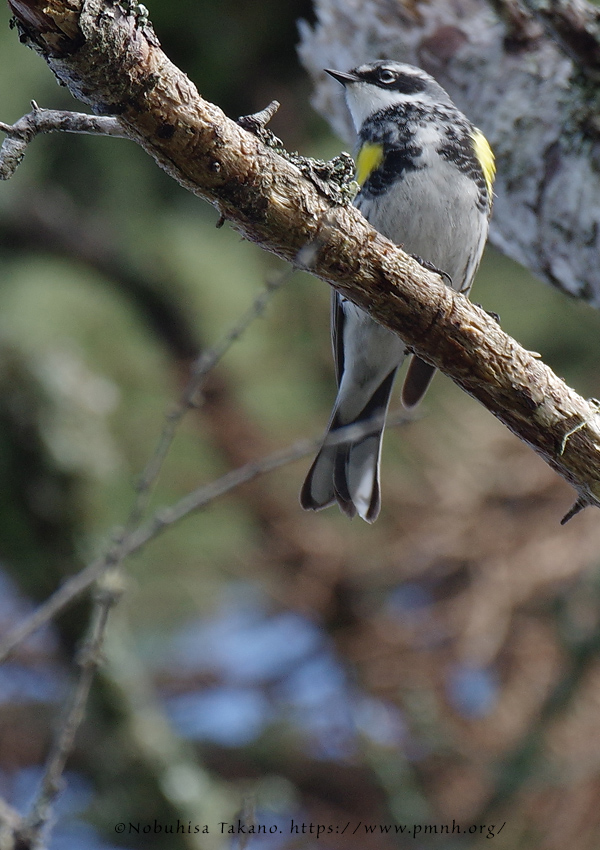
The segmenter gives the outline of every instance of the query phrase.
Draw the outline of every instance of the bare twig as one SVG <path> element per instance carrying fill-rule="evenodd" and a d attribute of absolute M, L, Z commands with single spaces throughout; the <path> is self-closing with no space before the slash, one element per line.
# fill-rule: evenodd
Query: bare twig
<path fill-rule="evenodd" d="M 42 109 L 32 100 L 33 110 L 11 125 L 0 121 L 0 130 L 8 135 L 0 149 L 0 179 L 5 180 L 11 178 L 25 155 L 27 146 L 38 134 L 56 131 L 97 135 L 105 135 L 124 138 L 128 137 L 122 126 L 116 118 L 107 116 L 97 116 L 73 112 Z"/>
<path fill-rule="evenodd" d="M 366 311 L 382 325 L 399 334 L 416 353 L 442 370 L 538 453 L 577 490 L 577 505 L 600 505 L 600 420 L 591 406 L 500 329 L 492 319 L 370 227 L 354 206 L 337 206 L 299 166 L 226 117 L 217 107 L 203 100 L 191 82 L 166 57 L 146 23 L 111 6 L 111 15 L 103 15 L 103 0 L 55 0 L 49 5 L 36 0 L 9 0 L 25 39 L 41 53 L 59 79 L 98 113 L 116 113 L 120 124 L 168 173 L 190 191 L 207 199 L 245 236 L 291 262 L 308 243 L 319 246 L 312 271 Z M 562 455 L 559 450 L 564 436 L 582 421 L 587 424 L 571 436 Z"/>
<path fill-rule="evenodd" d="M 310 440 L 301 440 L 282 450 L 273 453 L 257 461 L 252 461 L 193 491 L 170 507 L 158 511 L 147 523 L 125 536 L 121 534 L 109 552 L 93 561 L 79 573 L 66 581 L 50 598 L 4 637 L 0 643 L 0 662 L 4 661 L 16 647 L 80 596 L 110 567 L 136 552 L 166 529 L 192 513 L 203 508 L 213 500 L 258 477 L 309 455 L 322 445 L 323 437 Z M 356 439 L 380 427 L 381 419 L 374 419 L 338 430 L 328 436 L 327 443 L 334 444 Z M 403 410 L 388 415 L 386 422 L 390 427 L 409 423 L 415 419 Z"/>
<path fill-rule="evenodd" d="M 98 589 L 87 638 L 79 656 L 80 673 L 64 715 L 59 727 L 45 767 L 39 792 L 30 814 L 17 832 L 21 847 L 39 848 L 42 834 L 52 814 L 53 806 L 62 787 L 62 777 L 67 759 L 72 750 L 77 731 L 83 719 L 90 689 L 97 670 L 101 663 L 101 650 L 109 614 L 122 592 L 122 583 L 117 571 L 113 570 L 105 573 Z"/>
<path fill-rule="evenodd" d="M 42 604 L 29 616 L 8 632 L 0 642 L 0 664 L 11 654 L 13 650 L 45 624 L 51 620 L 85 592 L 111 563 L 112 556 L 107 554 L 97 558 L 78 573 L 67 580 Z"/>
<path fill-rule="evenodd" d="M 151 495 L 153 486 L 158 478 L 165 459 L 175 437 L 177 429 L 187 411 L 199 404 L 202 387 L 207 376 L 227 352 L 233 343 L 240 338 L 253 321 L 261 316 L 275 293 L 285 284 L 293 272 L 293 268 L 280 274 L 258 295 L 250 306 L 219 342 L 202 353 L 196 360 L 191 369 L 191 376 L 179 402 L 167 416 L 166 422 L 156 448 L 141 475 L 136 486 L 137 496 L 126 526 L 127 530 L 137 526 L 141 520 Z"/>
<path fill-rule="evenodd" d="M 192 369 L 191 377 L 179 403 L 168 416 L 154 453 L 142 473 L 138 482 L 136 499 L 124 527 L 115 535 L 113 543 L 108 551 L 66 582 L 29 618 L 21 623 L 0 642 L 0 663 L 19 644 L 77 598 L 97 580 L 107 568 L 117 566 L 129 553 L 127 547 L 130 534 L 137 528 L 147 506 L 152 490 L 174 438 L 177 428 L 185 414 L 194 404 L 205 378 L 233 344 L 243 333 L 255 318 L 261 315 L 274 294 L 288 279 L 290 272 L 286 271 L 264 289 L 255 299 L 253 303 L 218 343 L 204 352 L 196 361 Z"/>
<path fill-rule="evenodd" d="M 120 567 L 124 558 L 132 551 L 131 544 L 145 511 L 153 488 L 180 424 L 186 412 L 196 404 L 205 378 L 234 343 L 257 317 L 262 315 L 269 301 L 290 276 L 294 269 L 281 274 L 256 297 L 253 303 L 217 344 L 202 354 L 194 364 L 189 382 L 178 405 L 168 417 L 157 446 L 138 483 L 136 498 L 124 529 L 120 531 L 107 553 L 88 567 L 55 594 L 45 607 L 45 615 L 33 617 L 29 628 L 42 624 L 50 614 L 54 615 L 96 580 L 99 586 L 95 598 L 88 638 L 80 657 L 80 672 L 45 768 L 39 792 L 30 814 L 22 823 L 7 822 L 9 834 L 17 837 L 23 848 L 38 848 L 62 783 L 62 775 L 78 729 L 83 719 L 90 690 L 96 671 L 101 662 L 101 654 L 110 610 L 116 602 L 121 591 Z M 20 641 L 31 633 L 22 623 L 11 637 Z"/>
<path fill-rule="evenodd" d="M 243 483 L 312 453 L 321 443 L 322 439 L 304 440 L 255 462 L 249 463 L 194 491 L 169 508 L 159 512 L 144 526 L 130 529 L 127 533 L 121 533 L 110 550 L 71 579 L 31 616 L 5 637 L 0 646 L 0 661 L 4 660 L 16 646 L 72 602 L 95 582 L 100 582 L 93 610 L 89 634 L 80 657 L 81 671 L 47 762 L 38 796 L 30 814 L 23 822 L 12 817 L 1 818 L 9 835 L 17 836 L 22 848 L 36 848 L 52 813 L 52 807 L 60 790 L 63 771 L 84 713 L 92 682 L 101 660 L 101 652 L 109 614 L 122 590 L 119 568 L 125 558 L 138 551 L 167 528 Z M 328 442 L 337 443 L 355 439 L 380 427 L 381 417 L 356 425 L 352 425 L 328 435 Z M 143 495 L 158 473 L 172 434 L 169 426 L 165 431 L 159 449 L 147 471 Z M 388 415 L 388 424 L 395 425 L 412 421 L 404 412 Z M 201 380 L 211 359 L 219 359 L 216 348 L 203 364 L 197 363 L 197 378 Z M 235 327 L 240 328 L 251 320 L 250 310 Z M 140 520 L 141 503 L 132 514 L 129 521 Z M 192 381 L 187 389 L 197 391 L 198 381 Z M 268 293 L 264 292 L 260 303 L 264 306 Z M 229 344 L 237 336 L 229 334 Z M 192 402 L 193 394 L 188 394 L 188 400 Z"/>
<path fill-rule="evenodd" d="M 273 118 L 280 106 L 279 101 L 273 100 L 268 106 L 256 113 L 242 116 L 238 119 L 238 123 L 242 126 L 251 131 L 257 133 L 265 129 L 267 123 Z"/>
<path fill-rule="evenodd" d="M 37 848 L 62 785 L 62 775 L 78 729 L 83 719 L 90 690 L 96 671 L 101 662 L 101 653 L 110 611 L 116 602 L 121 591 L 120 567 L 125 557 L 136 548 L 131 546 L 166 457 L 185 413 L 196 404 L 204 379 L 234 343 L 257 317 L 261 315 L 275 292 L 283 285 L 294 269 L 280 275 L 257 296 L 252 304 L 217 344 L 202 354 L 193 366 L 191 377 L 178 405 L 168 417 L 157 446 L 138 483 L 137 494 L 125 527 L 118 535 L 106 555 L 85 571 L 86 581 L 70 585 L 72 591 L 76 588 L 80 592 L 96 580 L 99 586 L 92 611 L 92 619 L 87 640 L 80 656 L 80 673 L 63 720 L 60 725 L 43 776 L 39 792 L 30 814 L 15 833 L 24 847 Z M 164 523 L 151 523 L 152 530 L 146 541 L 152 538 Z M 69 604 L 73 597 L 60 592 L 61 605 Z M 24 636 L 29 632 L 20 625 L 19 635 Z M 55 605 L 46 608 L 56 613 L 61 609 Z"/>

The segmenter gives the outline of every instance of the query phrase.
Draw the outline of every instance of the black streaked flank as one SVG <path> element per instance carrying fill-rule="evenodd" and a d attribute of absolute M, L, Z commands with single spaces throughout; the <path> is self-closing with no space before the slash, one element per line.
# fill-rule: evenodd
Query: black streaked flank
<path fill-rule="evenodd" d="M 447 160 L 452 163 L 463 173 L 474 181 L 479 191 L 477 203 L 478 207 L 481 211 L 487 211 L 491 203 L 482 167 L 475 153 L 471 133 L 473 129 L 469 126 L 463 127 L 462 125 L 448 126 L 444 129 L 445 139 L 438 148 L 438 153 Z"/>
<path fill-rule="evenodd" d="M 473 126 L 457 110 L 444 107 L 426 108 L 418 103 L 404 103 L 380 111 L 367 120 L 361 129 L 360 142 L 382 143 L 384 150 L 384 160 L 379 168 L 373 172 L 362 187 L 362 193 L 366 198 L 383 194 L 393 183 L 403 178 L 407 172 L 421 169 L 418 161 L 423 149 L 414 144 L 415 131 L 435 121 L 440 130 L 441 139 L 437 151 L 444 158 L 473 180 L 479 191 L 477 204 L 480 211 L 488 212 L 491 203 L 482 167 L 475 153 L 472 136 Z M 414 130 L 408 129 L 409 124 Z"/>

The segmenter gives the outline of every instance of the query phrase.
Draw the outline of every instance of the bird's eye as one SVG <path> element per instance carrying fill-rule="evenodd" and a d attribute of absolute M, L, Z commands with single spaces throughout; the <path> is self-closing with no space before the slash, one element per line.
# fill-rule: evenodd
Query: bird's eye
<path fill-rule="evenodd" d="M 387 69 L 381 69 L 378 76 L 381 83 L 388 84 L 392 84 L 396 79 L 396 75 L 391 70 Z"/>

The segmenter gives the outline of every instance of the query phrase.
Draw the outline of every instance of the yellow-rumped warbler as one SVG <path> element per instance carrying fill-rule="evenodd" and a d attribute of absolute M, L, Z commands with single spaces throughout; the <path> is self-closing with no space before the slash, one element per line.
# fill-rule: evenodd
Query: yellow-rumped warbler
<path fill-rule="evenodd" d="M 455 107 L 445 90 L 428 74 L 414 66 L 386 60 L 362 65 L 348 73 L 326 71 L 345 86 L 346 101 L 360 139 L 355 174 L 361 188 L 354 204 L 375 228 L 425 264 L 448 275 L 454 289 L 468 294 L 482 255 L 487 236 L 495 170 L 493 154 L 483 134 Z M 384 423 L 395 375 L 407 353 L 405 343 L 339 294 L 333 293 L 332 334 L 338 389 L 326 440 L 308 474 L 300 496 L 304 509 L 320 510 L 336 501 L 344 513 L 373 523 L 380 511 L 379 467 Z M 406 408 L 413 408 L 422 399 L 436 368 L 413 355 L 403 384 L 402 401 Z M 335 430 L 374 419 L 372 430 L 335 440 Z"/>

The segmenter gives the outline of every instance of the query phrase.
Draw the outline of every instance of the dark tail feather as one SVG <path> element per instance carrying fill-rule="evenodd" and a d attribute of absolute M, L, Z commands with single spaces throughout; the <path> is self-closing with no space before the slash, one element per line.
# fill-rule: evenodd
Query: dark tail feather
<path fill-rule="evenodd" d="M 406 374 L 402 391 L 402 402 L 405 408 L 410 409 L 414 407 L 421 401 L 427 390 L 437 368 L 422 360 L 418 356 L 413 356 L 410 363 Z"/>
<path fill-rule="evenodd" d="M 352 518 L 357 513 L 370 524 L 377 518 L 380 508 L 379 463 L 384 421 L 396 372 L 395 368 L 382 382 L 363 410 L 352 424 L 367 423 L 372 419 L 377 419 L 378 423 L 371 432 L 355 441 L 329 445 L 325 442 L 310 469 L 301 491 L 300 500 L 302 507 L 309 510 L 319 510 L 337 501 L 342 512 Z M 333 433 L 342 426 L 335 414 L 328 433 Z"/>
<path fill-rule="evenodd" d="M 373 523 L 379 515 L 381 504 L 379 478 L 379 465 L 383 430 L 383 426 L 376 432 L 371 434 L 360 441 L 347 446 L 344 453 L 339 453 L 334 472 L 334 490 L 339 507 L 350 518 L 358 513 L 366 522 Z"/>
<path fill-rule="evenodd" d="M 337 457 L 340 446 L 336 445 L 324 445 L 319 452 L 309 470 L 300 493 L 300 504 L 304 510 L 320 510 L 334 503 L 336 499 L 333 483 L 334 471 Z"/>

